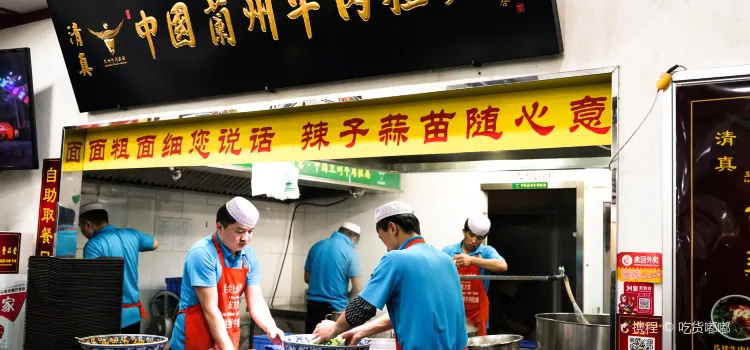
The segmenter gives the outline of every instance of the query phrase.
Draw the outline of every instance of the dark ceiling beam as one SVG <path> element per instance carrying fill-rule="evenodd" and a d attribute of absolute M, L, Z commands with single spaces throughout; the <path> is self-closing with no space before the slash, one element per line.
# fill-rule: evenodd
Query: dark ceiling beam
<path fill-rule="evenodd" d="M 15 15 L 19 14 L 18 12 L 11 10 L 10 10 L 0 7 L 0 12 L 4 14 Z"/>
<path fill-rule="evenodd" d="M 51 11 L 48 9 L 43 9 L 21 14 L 9 15 L 0 17 L 0 30 L 22 25 L 51 18 Z"/>

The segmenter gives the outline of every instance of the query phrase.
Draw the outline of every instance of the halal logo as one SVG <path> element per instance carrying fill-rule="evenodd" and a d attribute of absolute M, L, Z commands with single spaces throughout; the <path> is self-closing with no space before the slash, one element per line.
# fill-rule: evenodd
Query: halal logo
<path fill-rule="evenodd" d="M 115 52 L 115 43 L 114 41 L 119 32 L 122 27 L 124 19 L 120 23 L 116 28 L 112 30 L 108 29 L 108 24 L 104 22 L 103 26 L 104 30 L 99 32 L 93 30 L 89 28 L 89 32 L 97 37 L 102 40 L 103 40 L 108 49 L 110 53 L 114 56 Z"/>

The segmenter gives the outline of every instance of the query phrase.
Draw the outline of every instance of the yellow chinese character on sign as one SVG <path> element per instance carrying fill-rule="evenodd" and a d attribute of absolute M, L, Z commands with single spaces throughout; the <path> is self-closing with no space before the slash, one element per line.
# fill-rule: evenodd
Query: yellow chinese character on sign
<path fill-rule="evenodd" d="M 235 47 L 236 39 L 233 29 L 231 18 L 229 11 L 226 7 L 222 7 L 217 13 L 218 6 L 224 6 L 227 4 L 227 0 L 207 0 L 209 6 L 204 11 L 204 13 L 209 14 L 216 12 L 211 18 L 210 23 L 212 41 L 215 46 L 228 44 Z"/>
<path fill-rule="evenodd" d="M 54 212 L 52 209 L 47 208 L 43 208 L 43 216 L 42 221 L 44 221 L 46 223 L 50 221 L 54 222 L 55 221 Z"/>
<path fill-rule="evenodd" d="M 57 198 L 57 193 L 55 188 L 45 188 L 44 191 L 43 199 L 42 200 L 47 202 L 48 203 L 52 203 L 56 202 Z"/>
<path fill-rule="evenodd" d="M 389 5 L 393 3 L 391 10 L 396 15 L 401 15 L 401 10 L 408 11 L 418 7 L 424 6 L 428 4 L 428 0 L 405 0 L 405 3 L 401 4 L 400 1 L 402 0 L 383 0 L 383 5 Z"/>
<path fill-rule="evenodd" d="M 736 137 L 736 135 L 731 131 L 726 130 L 728 131 L 721 132 L 717 132 L 716 137 L 715 135 L 716 144 L 721 146 L 730 145 L 728 146 L 733 146 L 733 141 Z"/>
<path fill-rule="evenodd" d="M 51 229 L 49 228 L 43 228 L 43 229 L 40 236 L 42 238 L 42 242 L 43 244 L 47 244 L 50 243 L 50 239 L 54 237 L 52 236 L 51 232 Z"/>
<path fill-rule="evenodd" d="M 720 172 L 725 171 L 734 171 L 737 167 L 732 165 L 732 163 L 733 157 L 722 156 L 724 157 L 718 157 L 719 165 L 715 169 Z"/>
<path fill-rule="evenodd" d="M 510 2 L 510 0 L 500 0 L 500 5 L 504 7 L 507 7 Z"/>
<path fill-rule="evenodd" d="M 13 249 L 13 254 L 16 255 L 17 253 L 17 249 L 19 248 L 15 247 Z"/>
<path fill-rule="evenodd" d="M 89 75 L 87 76 L 92 76 L 92 74 L 93 68 L 92 68 L 88 65 L 87 58 L 86 58 L 84 53 L 79 53 L 78 58 L 79 56 L 79 61 L 81 69 L 78 73 L 84 76 Z"/>
<path fill-rule="evenodd" d="M 337 166 L 337 170 L 342 177 L 343 175 L 343 166 L 339 166 L 341 165 Z"/>
<path fill-rule="evenodd" d="M 345 167 L 344 170 L 344 172 L 347 178 L 349 177 L 350 173 L 350 169 L 349 167 Z"/>
<path fill-rule="evenodd" d="M 328 164 L 326 163 L 322 163 L 322 167 L 321 168 L 322 172 L 327 173 L 328 173 Z"/>
<path fill-rule="evenodd" d="M 363 178 L 365 177 L 365 173 L 363 169 L 359 169 L 358 172 L 358 176 L 359 178 Z"/>
<path fill-rule="evenodd" d="M 357 178 L 358 176 L 358 169 L 354 168 L 353 168 L 351 172 L 352 176 L 352 177 Z"/>
<path fill-rule="evenodd" d="M 142 38 L 146 38 L 148 42 L 153 59 L 156 59 L 155 52 L 152 37 L 156 35 L 158 29 L 158 25 L 156 19 L 151 16 L 147 17 L 144 11 L 140 10 L 141 20 L 142 21 L 136 22 L 135 26 L 137 34 Z"/>
<path fill-rule="evenodd" d="M 369 180 L 371 176 L 370 170 L 366 170 L 364 176 L 365 178 Z"/>
<path fill-rule="evenodd" d="M 2 254 L 5 255 L 7 251 L 7 248 L 4 246 L 3 245 Z"/>
<path fill-rule="evenodd" d="M 243 9 L 243 12 L 246 17 L 250 19 L 248 31 L 253 31 L 256 19 L 260 21 L 260 26 L 263 33 L 267 32 L 266 23 L 264 16 L 268 16 L 268 23 L 271 29 L 272 36 L 274 40 L 279 40 L 278 33 L 272 6 L 272 0 L 265 0 L 265 6 L 263 0 L 246 0 L 248 7 Z"/>
<path fill-rule="evenodd" d="M 52 254 L 48 251 L 41 251 L 40 254 L 42 256 L 49 256 Z"/>
<path fill-rule="evenodd" d="M 308 39 L 312 39 L 312 33 L 310 24 L 309 13 L 310 10 L 320 10 L 320 5 L 316 2 L 312 1 L 308 2 L 305 0 L 288 0 L 288 3 L 293 7 L 297 7 L 299 3 L 299 7 L 288 14 L 288 18 L 292 19 L 296 19 L 300 17 L 303 17 Z"/>
<path fill-rule="evenodd" d="M 45 182 L 48 183 L 56 183 L 57 181 L 57 177 L 58 173 L 56 169 L 49 169 L 46 173 L 46 177 Z"/>
<path fill-rule="evenodd" d="M 321 164 L 319 162 L 315 162 L 312 164 L 314 164 L 316 171 L 316 173 L 320 171 L 319 170 Z"/>
<path fill-rule="evenodd" d="M 81 34 L 81 30 L 78 26 L 77 23 L 73 22 L 72 26 L 68 26 L 67 29 L 72 31 L 68 31 L 68 35 L 72 38 L 70 38 L 70 43 L 74 45 L 73 39 L 75 39 L 75 45 L 79 47 L 83 46 L 82 38 L 80 32 Z"/>
<path fill-rule="evenodd" d="M 350 20 L 349 19 L 348 9 L 354 4 L 362 8 L 361 10 L 356 10 L 363 21 L 369 21 L 371 12 L 370 9 L 370 0 L 336 0 L 339 16 L 346 21 Z"/>
<path fill-rule="evenodd" d="M 177 2 L 167 14 L 167 22 L 171 40 L 174 47 L 177 48 L 187 45 L 195 48 L 196 42 L 187 6 L 181 2 Z"/>

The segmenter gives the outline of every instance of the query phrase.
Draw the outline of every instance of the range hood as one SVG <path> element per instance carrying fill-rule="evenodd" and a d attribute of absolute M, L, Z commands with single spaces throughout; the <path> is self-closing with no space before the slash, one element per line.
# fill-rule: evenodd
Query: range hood
<path fill-rule="evenodd" d="M 240 196 L 265 200 L 277 201 L 263 196 L 253 198 L 251 185 L 252 171 L 251 164 L 236 166 L 208 166 L 177 168 L 145 168 L 89 171 L 83 172 L 83 182 L 114 185 L 126 185 L 147 188 L 178 190 L 212 194 L 226 196 Z M 294 162 L 318 171 L 301 171 L 298 181 L 300 192 L 300 200 L 306 200 L 347 196 L 352 194 L 359 195 L 366 193 L 387 193 L 400 192 L 400 179 L 397 186 L 388 187 L 362 183 L 350 178 L 342 179 L 338 176 L 319 176 L 314 173 L 320 172 L 321 162 Z M 399 174 L 381 172 L 369 168 L 365 170 L 360 167 L 362 173 L 367 172 L 368 177 L 381 176 L 375 174 L 386 174 L 391 178 Z M 324 163 L 335 170 L 338 164 Z M 351 171 L 357 175 L 354 169 L 347 166 L 347 174 Z"/>

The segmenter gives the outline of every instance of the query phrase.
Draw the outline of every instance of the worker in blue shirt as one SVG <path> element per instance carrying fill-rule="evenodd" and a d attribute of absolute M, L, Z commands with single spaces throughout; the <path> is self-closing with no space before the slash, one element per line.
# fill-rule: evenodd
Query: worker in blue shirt
<path fill-rule="evenodd" d="M 360 226 L 346 221 L 330 238 L 319 241 L 309 251 L 304 268 L 304 279 L 309 285 L 307 293 L 307 309 L 305 330 L 307 334 L 312 333 L 319 322 L 325 320 L 327 315 L 335 311 L 342 312 L 347 305 L 350 299 L 357 296 L 364 286 L 361 276 L 359 259 L 354 249 L 360 238 Z M 349 283 L 350 279 L 353 288 L 349 291 Z"/>
<path fill-rule="evenodd" d="M 455 245 L 446 246 L 442 251 L 452 257 L 458 270 L 459 275 L 485 275 L 495 272 L 505 272 L 508 268 L 506 261 L 499 255 L 495 248 L 482 244 L 490 231 L 491 224 L 489 219 L 481 214 L 469 218 L 465 221 L 462 231 L 464 239 Z M 489 287 L 489 280 L 461 280 L 467 323 L 477 328 L 477 336 L 487 335 L 487 329 L 489 321 L 489 299 L 487 294 Z"/>
<path fill-rule="evenodd" d="M 404 202 L 392 202 L 376 209 L 376 229 L 388 252 L 381 260 L 363 291 L 351 301 L 337 321 L 322 321 L 313 334 L 314 340 L 324 341 L 340 335 L 350 344 L 357 344 L 362 338 L 393 329 L 396 336 L 396 348 L 400 350 L 463 350 L 467 342 L 467 336 L 460 280 L 453 261 L 447 255 L 427 244 L 422 237 L 419 222 L 412 209 Z M 387 305 L 388 314 L 368 323 L 364 323 L 374 316 L 377 310 Z"/>
<path fill-rule="evenodd" d="M 259 215 L 258 209 L 245 198 L 235 197 L 217 210 L 216 223 L 216 231 L 195 243 L 188 252 L 184 266 L 179 309 L 170 343 L 171 350 L 235 350 L 239 348 L 240 334 L 241 295 L 244 294 L 251 316 L 266 333 L 273 343 L 280 345 L 283 333 L 276 325 L 265 302 L 260 285 L 260 268 L 256 254 L 249 246 Z"/>
<path fill-rule="evenodd" d="M 139 252 L 152 251 L 158 248 L 159 243 L 154 237 L 134 229 L 121 229 L 109 224 L 108 214 L 102 203 L 95 202 L 80 206 L 79 226 L 83 235 L 88 239 L 83 251 L 83 256 L 87 259 L 105 257 L 120 257 L 124 259 L 124 275 L 121 323 L 121 333 L 126 334 L 140 334 L 140 327 L 141 319 L 146 318 L 145 310 L 139 298 L 138 275 L 138 258 Z"/>

